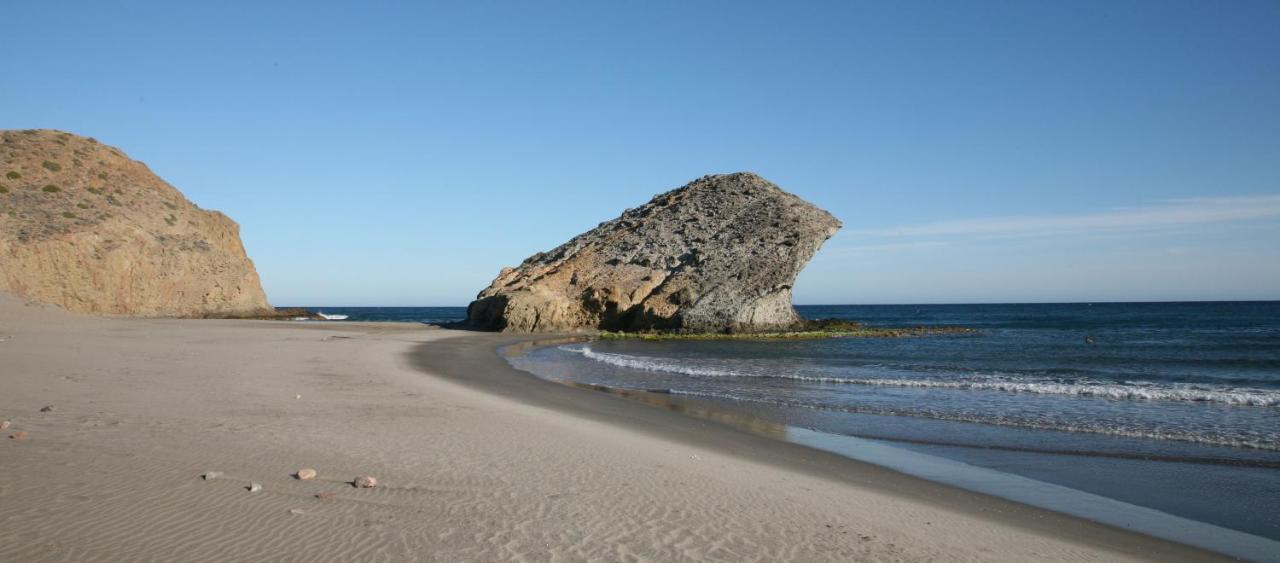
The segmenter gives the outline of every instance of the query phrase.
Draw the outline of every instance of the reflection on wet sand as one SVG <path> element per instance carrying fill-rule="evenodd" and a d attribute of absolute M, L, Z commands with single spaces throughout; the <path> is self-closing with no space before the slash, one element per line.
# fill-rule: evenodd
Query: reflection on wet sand
<path fill-rule="evenodd" d="M 787 429 L 785 425 L 759 418 L 746 413 L 712 408 L 676 397 L 663 390 L 634 390 L 613 388 L 600 385 L 588 384 L 559 380 L 551 380 L 571 387 L 600 391 L 671 411 L 727 425 L 757 434 L 784 440 L 787 436 Z"/>
<path fill-rule="evenodd" d="M 760 418 L 748 413 L 716 408 L 671 395 L 667 390 L 637 390 L 611 387 L 600 385 L 575 382 L 550 376 L 546 380 L 571 387 L 601 392 L 635 401 L 674 412 L 726 425 L 756 434 L 783 440 L 787 439 L 787 429 L 786 425 Z M 535 348 L 588 341 L 593 339 L 585 336 L 578 336 L 524 342 L 502 348 L 500 352 L 506 358 L 518 357 Z"/>

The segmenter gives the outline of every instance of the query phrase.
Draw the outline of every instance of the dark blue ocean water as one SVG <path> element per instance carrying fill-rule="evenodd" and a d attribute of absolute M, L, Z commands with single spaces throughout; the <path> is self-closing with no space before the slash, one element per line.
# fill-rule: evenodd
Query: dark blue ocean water
<path fill-rule="evenodd" d="M 466 319 L 466 307 L 344 307 L 304 306 L 303 309 L 331 315 L 348 315 L 350 321 L 373 321 L 418 322 L 432 324 L 441 324 L 461 321 Z"/>
<path fill-rule="evenodd" d="M 970 305 L 798 306 L 804 317 L 851 319 L 878 326 L 952 325 L 979 329 L 978 334 L 913 338 L 740 341 L 597 341 L 538 348 L 512 361 L 516 366 L 548 379 L 662 393 L 784 425 L 836 436 L 856 437 L 1084 491 L 1171 514 L 1280 540 L 1280 306 L 1280 302 Z M 348 313 L 353 320 L 414 320 L 433 322 L 462 319 L 464 308 L 323 308 L 326 313 Z"/>

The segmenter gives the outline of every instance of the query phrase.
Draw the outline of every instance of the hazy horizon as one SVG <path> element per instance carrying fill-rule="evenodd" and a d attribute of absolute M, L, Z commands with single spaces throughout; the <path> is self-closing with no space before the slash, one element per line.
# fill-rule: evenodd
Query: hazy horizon
<path fill-rule="evenodd" d="M 383 306 L 469 302 L 499 271 L 705 174 L 751 170 L 832 213 L 846 225 L 803 270 L 795 286 L 796 303 L 893 304 L 1280 300 L 1280 56 L 1280 3 L 1188 2 L 900 3 L 649 3 L 638 5 L 485 3 L 448 6 L 359 6 L 336 2 L 86 5 L 10 3 L 0 7 L 13 48 L 0 67 L 11 87 L 0 89 L 0 129 L 55 128 L 97 138 L 144 162 L 196 203 L 234 218 L 272 304 Z"/>

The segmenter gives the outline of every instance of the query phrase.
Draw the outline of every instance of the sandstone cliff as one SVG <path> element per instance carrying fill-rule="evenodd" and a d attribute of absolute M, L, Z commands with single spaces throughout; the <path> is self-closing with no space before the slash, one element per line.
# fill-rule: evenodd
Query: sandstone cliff
<path fill-rule="evenodd" d="M 705 176 L 683 187 L 660 195 L 649 202 L 570 240 L 559 248 L 527 258 L 518 268 L 505 268 L 468 308 L 468 323 L 477 328 L 518 332 L 547 332 L 583 329 L 624 330 L 669 330 L 689 332 L 760 332 L 792 329 L 802 322 L 791 303 L 791 288 L 798 273 L 823 243 L 842 226 L 836 218 L 752 173 Z"/>
<path fill-rule="evenodd" d="M 130 159 L 120 151 L 91 139 L 51 130 L 0 131 L 0 290 L 81 312 L 100 314 L 195 317 L 252 315 L 270 310 L 255 268 L 244 252 L 237 224 L 221 213 L 199 209 L 141 163 Z"/>

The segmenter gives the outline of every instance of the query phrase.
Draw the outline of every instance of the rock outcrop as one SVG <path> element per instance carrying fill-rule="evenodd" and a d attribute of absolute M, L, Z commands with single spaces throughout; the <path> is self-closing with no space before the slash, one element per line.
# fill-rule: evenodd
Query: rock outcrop
<path fill-rule="evenodd" d="M 271 311 L 257 274 L 242 245 L 237 224 L 221 213 L 199 209 L 141 163 L 130 159 L 120 151 L 89 138 L 51 130 L 0 131 L 0 290 L 85 313 L 139 316 L 207 317 L 253 315 Z"/>
<path fill-rule="evenodd" d="M 795 329 L 802 321 L 791 304 L 792 286 L 799 271 L 841 224 L 834 216 L 784 191 L 753 173 L 705 176 L 681 188 L 656 196 L 652 201 L 575 238 L 553 250 L 529 257 L 518 268 L 505 268 L 468 308 L 468 323 L 475 328 L 516 332 L 554 332 L 593 329 L 621 331 L 660 330 L 688 332 L 759 332 Z"/>

